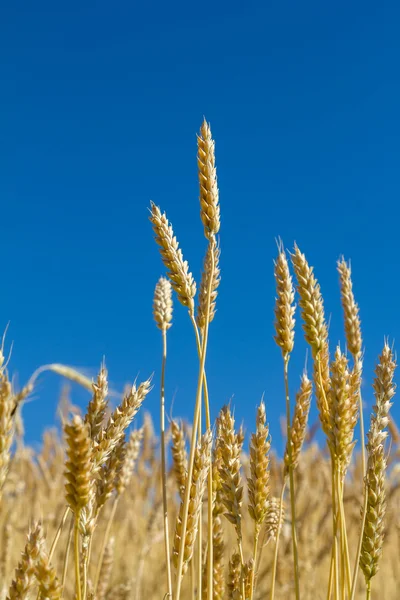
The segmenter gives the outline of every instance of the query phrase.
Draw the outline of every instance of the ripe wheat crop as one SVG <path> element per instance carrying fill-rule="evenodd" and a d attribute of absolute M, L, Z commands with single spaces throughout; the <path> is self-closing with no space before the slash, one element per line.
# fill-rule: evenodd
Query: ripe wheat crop
<path fill-rule="evenodd" d="M 213 321 L 218 318 L 218 291 L 224 273 L 219 261 L 223 238 L 214 142 L 209 124 L 204 120 L 197 139 L 200 221 L 207 242 L 201 279 L 197 286 L 169 219 L 155 203 L 151 203 L 149 216 L 166 275 L 156 279 L 153 306 L 154 326 L 159 329 L 161 354 L 154 357 L 154 370 L 160 381 L 160 432 L 156 432 L 146 405 L 147 396 L 154 393 L 151 377 L 133 383 L 113 407 L 109 398 L 107 366 L 104 361 L 94 382 L 76 370 L 57 363 L 39 367 L 21 390 L 15 390 L 3 343 L 0 354 L 0 590 L 2 599 L 101 600 L 313 600 L 396 599 L 400 597 L 400 473 L 400 436 L 389 411 L 395 399 L 396 355 L 387 340 L 377 353 L 373 387 L 375 402 L 371 415 L 364 415 L 361 388 L 364 350 L 359 307 L 354 296 L 351 268 L 343 258 L 338 263 L 338 287 L 343 309 L 343 346 L 331 347 L 323 297 L 315 271 L 297 245 L 288 253 L 280 241 L 274 264 L 276 299 L 274 315 L 276 351 L 282 356 L 282 411 L 285 415 L 285 452 L 278 457 L 270 436 L 268 399 L 259 401 L 254 421 L 245 424 L 249 437 L 235 421 L 234 405 L 221 406 L 215 423 L 210 420 L 212 398 L 207 381 L 207 350 L 213 339 Z M 198 357 L 198 376 L 193 385 L 192 422 L 166 418 L 171 406 L 171 392 L 165 385 L 168 362 L 167 344 L 175 310 L 188 311 L 188 325 L 193 331 Z M 74 405 L 67 392 L 61 395 L 56 426 L 45 431 L 40 449 L 23 443 L 23 404 L 48 369 L 84 388 L 89 393 L 85 412 Z M 312 358 L 308 373 L 293 373 L 290 359 L 297 337 L 304 333 Z M 315 402 L 320 417 L 316 427 L 308 423 L 310 407 Z M 300 379 L 298 393 L 291 398 L 289 380 Z M 358 450 L 353 432 L 359 422 L 361 439 Z M 321 428 L 321 441 L 316 442 L 316 428 Z"/>

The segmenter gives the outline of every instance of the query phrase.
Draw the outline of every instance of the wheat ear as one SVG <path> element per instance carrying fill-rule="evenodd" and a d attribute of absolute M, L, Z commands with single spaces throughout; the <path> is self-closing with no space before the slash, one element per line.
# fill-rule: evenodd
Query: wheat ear
<path fill-rule="evenodd" d="M 292 462 L 294 470 L 297 467 L 301 450 L 306 434 L 308 418 L 311 403 L 312 387 L 312 383 L 304 372 L 301 379 L 300 389 L 297 393 L 291 429 L 291 436 L 290 441 L 292 449 Z M 290 463 L 288 445 L 288 441 L 287 440 L 284 458 L 284 475 L 287 476 L 289 472 L 289 465 Z"/>
<path fill-rule="evenodd" d="M 161 256 L 168 273 L 173 288 L 177 294 L 179 301 L 188 308 L 190 314 L 194 314 L 194 297 L 196 293 L 196 285 L 192 275 L 189 271 L 188 263 L 183 260 L 183 255 L 175 236 L 172 227 L 167 218 L 154 203 L 151 203 L 150 216 L 150 220 L 153 226 L 156 241 L 160 248 Z"/>
<path fill-rule="evenodd" d="M 218 288 L 220 284 L 220 268 L 219 266 L 220 250 L 219 246 L 209 243 L 207 247 L 206 254 L 204 260 L 203 271 L 200 283 L 198 304 L 197 311 L 196 320 L 198 327 L 202 330 L 205 325 L 208 296 L 208 291 L 211 284 L 211 290 L 209 312 L 209 323 L 213 321 L 216 311 L 216 301 L 218 293 Z M 214 256 L 214 264 L 212 269 L 212 252 Z"/>
<path fill-rule="evenodd" d="M 198 153 L 197 158 L 199 178 L 200 196 L 200 215 L 204 228 L 205 236 L 210 239 L 217 234 L 220 228 L 220 216 L 219 195 L 215 164 L 215 143 L 212 138 L 210 125 L 204 120 L 200 129 L 200 134 L 197 138 L 198 146 Z"/>
<path fill-rule="evenodd" d="M 93 395 L 88 405 L 87 412 L 85 416 L 85 423 L 89 424 L 90 431 L 90 435 L 93 440 L 97 440 L 102 428 L 108 404 L 108 386 L 107 371 L 104 361 L 100 369 L 96 382 L 92 382 Z"/>
<path fill-rule="evenodd" d="M 377 572 L 383 544 L 384 532 L 384 521 L 386 510 L 386 501 L 385 478 L 387 462 L 385 454 L 384 442 L 388 434 L 386 429 L 389 421 L 389 412 L 395 391 L 393 380 L 396 365 L 390 348 L 386 342 L 376 369 L 376 376 L 373 384 L 376 402 L 371 420 L 370 429 L 367 435 L 368 440 L 367 447 L 368 456 L 367 469 L 367 491 L 368 497 L 366 517 L 361 549 L 360 566 L 364 574 L 367 585 L 369 588 L 371 580 Z"/>
<path fill-rule="evenodd" d="M 173 462 L 173 468 L 176 484 L 181 498 L 183 501 L 185 488 L 187 480 L 187 472 L 188 462 L 185 435 L 182 424 L 172 419 L 171 426 L 171 447 Z"/>
<path fill-rule="evenodd" d="M 261 528 L 267 514 L 270 489 L 269 456 L 271 443 L 269 435 L 269 428 L 266 422 L 265 402 L 261 401 L 257 411 L 256 428 L 256 433 L 252 434 L 250 448 L 250 477 L 248 481 L 249 507 L 249 513 L 255 524 L 253 555 L 253 560 L 254 566 L 257 562 L 258 542 Z M 249 598 L 252 600 L 254 595 L 254 579 L 255 571 L 253 567 L 251 571 L 250 591 Z"/>
<path fill-rule="evenodd" d="M 40 524 L 36 524 L 32 528 L 28 535 L 27 542 L 18 565 L 15 572 L 14 578 L 8 591 L 7 600 L 24 600 L 28 598 L 30 590 L 34 584 L 35 580 L 35 573 L 36 565 L 43 543 L 42 529 Z"/>
<path fill-rule="evenodd" d="M 150 380 L 146 380 L 137 387 L 133 385 L 129 392 L 125 396 L 120 406 L 116 408 L 110 417 L 104 429 L 101 431 L 94 449 L 93 460 L 95 467 L 98 468 L 101 464 L 105 462 L 112 451 L 117 445 L 123 436 L 125 431 L 129 426 L 133 420 L 150 390 L 151 386 Z"/>

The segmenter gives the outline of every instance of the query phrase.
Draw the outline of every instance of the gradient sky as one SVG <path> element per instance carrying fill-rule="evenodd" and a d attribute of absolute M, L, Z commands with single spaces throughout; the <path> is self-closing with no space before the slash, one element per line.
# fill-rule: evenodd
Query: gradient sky
<path fill-rule="evenodd" d="M 0 127 L 1 264 L 0 329 L 10 321 L 7 342 L 15 342 L 9 370 L 23 383 L 35 368 L 50 361 L 73 365 L 94 376 L 105 354 L 113 389 L 121 390 L 126 382 L 155 373 L 155 388 L 146 403 L 158 424 L 158 385 L 161 339 L 152 319 L 153 286 L 164 270 L 152 235 L 147 210 L 151 199 L 166 210 L 195 277 L 199 279 L 205 243 L 199 216 L 195 137 L 204 114 L 211 123 L 216 149 L 222 215 L 221 238 L 222 279 L 217 315 L 210 331 L 208 375 L 214 417 L 219 407 L 233 397 L 238 418 L 252 429 L 256 405 L 264 391 L 275 447 L 280 451 L 279 417 L 284 411 L 281 355 L 273 341 L 274 263 L 278 235 L 289 249 L 295 240 L 315 267 L 325 298 L 332 343 L 344 342 L 336 262 L 342 253 L 352 261 L 355 294 L 360 305 L 366 350 L 364 393 L 368 417 L 373 400 L 371 390 L 374 364 L 386 334 L 396 341 L 400 336 L 398 254 L 400 43 L 398 33 L 400 11 L 398 2 L 204 2 L 54 2 L 40 1 L 4 3 L 0 28 Z M 173 412 L 191 418 L 195 392 L 197 368 L 194 339 L 186 311 L 175 303 L 174 324 L 169 334 L 168 407 L 174 397 Z M 54 375 L 43 376 L 33 399 L 25 409 L 27 439 L 38 441 L 43 427 L 53 422 L 61 381 Z M 306 347 L 299 327 L 291 369 L 291 386 L 296 388 L 305 361 Z M 73 397 L 84 407 L 88 397 L 73 388 Z"/>

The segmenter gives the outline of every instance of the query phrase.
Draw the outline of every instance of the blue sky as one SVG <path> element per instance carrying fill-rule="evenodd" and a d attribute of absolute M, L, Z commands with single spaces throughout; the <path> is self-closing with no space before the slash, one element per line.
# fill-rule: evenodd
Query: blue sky
<path fill-rule="evenodd" d="M 53 361 L 78 366 L 93 376 L 105 354 L 112 386 L 120 390 L 127 381 L 155 372 L 155 389 L 146 403 L 158 422 L 158 378 L 160 367 L 160 335 L 153 322 L 151 308 L 154 285 L 163 270 L 146 212 L 151 198 L 167 212 L 195 277 L 199 279 L 205 244 L 199 216 L 195 137 L 204 114 L 210 122 L 215 139 L 222 214 L 221 239 L 222 280 L 217 315 L 211 327 L 208 372 L 213 412 L 233 396 L 237 417 L 252 429 L 256 404 L 264 392 L 275 445 L 280 451 L 279 416 L 284 410 L 281 356 L 273 340 L 275 238 L 280 235 L 289 249 L 296 240 L 316 269 L 330 318 L 332 345 L 344 339 L 335 262 L 341 253 L 352 260 L 355 292 L 360 305 L 366 349 L 364 394 L 369 413 L 372 402 L 371 385 L 374 363 L 386 336 L 400 338 L 398 252 L 400 53 L 398 31 L 400 11 L 396 2 L 238 2 L 174 3 L 84 2 L 17 2 L 4 5 L 0 30 L 0 123 L 2 135 L 0 165 L 2 281 L 0 328 L 10 322 L 8 341 L 14 341 L 11 369 L 23 382 L 37 366 Z M 174 414 L 192 416 L 197 370 L 193 333 L 184 308 L 176 305 L 169 337 L 168 400 L 174 399 Z M 42 379 L 34 399 L 25 409 L 27 438 L 38 441 L 43 427 L 53 422 L 61 381 L 52 374 Z M 305 359 L 306 347 L 299 327 L 291 369 L 291 387 L 296 388 Z M 78 393 L 74 398 L 84 404 L 88 398 Z"/>

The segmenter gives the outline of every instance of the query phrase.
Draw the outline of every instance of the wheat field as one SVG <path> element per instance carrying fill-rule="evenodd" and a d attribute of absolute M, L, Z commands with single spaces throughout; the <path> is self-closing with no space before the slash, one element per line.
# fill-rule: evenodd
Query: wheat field
<path fill-rule="evenodd" d="M 154 324 L 160 330 L 163 352 L 154 358 L 154 369 L 160 379 L 160 431 L 155 431 L 150 413 L 146 409 L 146 396 L 153 394 L 151 377 L 130 385 L 116 403 L 110 400 L 107 366 L 104 361 L 94 382 L 68 365 L 53 364 L 40 367 L 21 390 L 15 390 L 4 339 L 0 356 L 0 584 L 1 598 L 161 600 L 226 600 L 396 599 L 400 596 L 399 433 L 389 413 L 395 393 L 396 357 L 390 341 L 385 341 L 376 362 L 373 387 L 375 402 L 371 416 L 364 409 L 361 394 L 364 349 L 358 304 L 353 293 L 351 268 L 343 258 L 336 265 L 343 310 L 344 347 L 331 348 L 323 298 L 315 272 L 297 245 L 288 253 L 280 242 L 275 260 L 276 301 L 274 314 L 276 351 L 282 355 L 283 399 L 285 454 L 279 457 L 270 439 L 267 402 L 260 401 L 253 423 L 236 424 L 233 404 L 220 407 L 216 422 L 211 421 L 207 377 L 207 350 L 212 341 L 220 281 L 220 206 L 215 161 L 215 146 L 209 124 L 204 120 L 198 136 L 197 162 L 199 179 L 200 221 L 207 243 L 201 280 L 197 286 L 167 216 L 152 202 L 149 217 L 166 275 L 155 281 L 153 308 Z M 166 419 L 172 396 L 164 384 L 168 362 L 167 341 L 175 310 L 186 311 L 198 350 L 198 379 L 193 383 L 192 420 Z M 23 405 L 48 370 L 87 389 L 88 400 L 85 412 L 72 403 L 67 386 L 60 397 L 57 423 L 45 432 L 39 451 L 23 444 Z M 312 357 L 308 373 L 292 373 L 290 359 L 297 336 L 304 335 Z M 315 403 L 320 417 L 316 427 L 307 423 L 311 403 Z M 289 377 L 300 377 L 297 396 L 290 397 Z M 355 447 L 354 429 L 359 424 L 362 443 Z"/>

